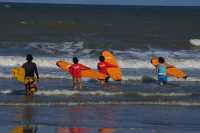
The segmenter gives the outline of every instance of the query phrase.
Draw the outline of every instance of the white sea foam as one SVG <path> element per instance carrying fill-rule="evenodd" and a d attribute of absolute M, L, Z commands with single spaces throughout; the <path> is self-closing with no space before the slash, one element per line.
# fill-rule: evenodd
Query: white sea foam
<path fill-rule="evenodd" d="M 178 81 L 182 82 L 189 81 L 196 82 L 200 82 L 200 77 L 189 77 L 185 80 L 186 79 L 179 79 L 171 77 L 170 76 L 169 81 Z M 135 81 L 143 81 L 143 77 L 145 76 L 137 76 L 131 75 L 133 76 L 123 76 L 123 80 L 126 81 L 130 80 Z M 155 77 L 152 77 L 152 81 L 153 79 L 157 80 Z"/>
<path fill-rule="evenodd" d="M 54 54 L 60 53 L 71 54 L 69 55 L 73 54 L 72 55 L 76 53 L 82 49 L 83 49 L 83 46 L 84 42 L 80 41 L 78 42 L 65 42 L 61 43 L 57 44 L 59 43 L 42 42 L 35 42 L 29 43 L 27 47 L 25 48 L 32 48 L 30 49 L 34 48 L 45 53 Z"/>
<path fill-rule="evenodd" d="M 190 39 L 189 42 L 194 46 L 200 46 L 200 39 Z"/>
<path fill-rule="evenodd" d="M 166 93 L 168 92 L 163 93 L 157 92 L 131 92 L 115 91 L 117 92 L 111 91 L 105 91 L 101 90 L 93 91 L 86 91 L 70 90 L 40 90 L 36 92 L 35 95 L 51 96 L 55 96 L 59 95 L 68 96 L 80 95 L 85 96 L 91 95 L 92 96 L 110 96 L 127 95 L 135 95 L 143 97 L 150 97 L 154 96 L 155 97 L 159 96 L 164 97 L 171 97 L 182 96 L 182 97 L 186 96 L 190 96 L 193 94 L 191 93 L 187 93 L 171 92 Z M 12 90 L 0 90 L 0 93 L 3 94 L 9 94 L 16 93 Z"/>
<path fill-rule="evenodd" d="M 121 68 L 129 68 L 140 69 L 147 68 L 151 69 L 153 66 L 151 65 L 149 60 L 135 59 L 127 59 L 119 58 L 118 62 Z M 190 68 L 195 69 L 199 69 L 200 67 L 200 59 L 178 59 L 166 58 L 167 62 L 174 65 L 179 68 L 183 68 L 188 69 Z M 20 56 L 0 56 L 0 66 L 5 67 L 13 67 L 22 65 L 25 61 L 26 61 L 24 57 Z M 56 61 L 60 60 L 62 58 L 52 57 L 35 57 L 34 62 L 36 62 L 38 66 L 38 67 L 45 68 L 57 68 L 56 63 Z M 80 58 L 80 63 L 84 64 L 92 68 L 96 69 L 96 65 L 98 61 L 97 59 L 89 58 Z M 65 58 L 66 61 L 71 61 L 71 58 Z"/>
<path fill-rule="evenodd" d="M 175 106 L 175 105 L 180 106 L 200 106 L 200 102 L 194 102 L 178 101 L 174 101 L 170 102 L 166 101 L 134 101 L 106 101 L 96 102 L 90 101 L 92 102 L 37 102 L 30 102 L 26 103 L 20 102 L 0 102 L 0 106 L 18 106 L 16 107 L 23 106 L 21 107 L 26 106 L 68 106 L 91 105 L 152 105 Z"/>
<path fill-rule="evenodd" d="M 153 67 L 150 62 L 150 59 L 153 55 L 166 57 L 166 61 L 170 64 L 174 65 L 178 68 L 190 71 L 188 81 L 200 81 L 199 78 L 198 73 L 200 74 L 198 71 L 200 68 L 200 53 L 197 49 L 197 51 L 164 51 L 160 50 L 150 49 L 150 51 L 143 51 L 135 49 L 130 49 L 125 51 L 115 50 L 114 52 L 118 60 L 118 62 L 123 71 L 123 80 L 141 80 L 142 75 L 152 75 L 151 71 Z M 34 61 L 37 63 L 41 78 L 65 78 L 70 79 L 71 77 L 67 75 L 60 71 L 56 65 L 56 61 L 63 59 L 67 61 L 71 61 L 71 56 L 67 56 L 63 57 L 60 55 L 52 57 L 53 56 L 35 56 Z M 96 69 L 98 60 L 98 57 L 91 56 L 92 49 L 83 49 L 83 45 L 81 42 L 74 44 L 74 42 L 66 42 L 62 47 L 64 52 L 70 48 L 79 49 L 83 54 L 83 56 L 80 56 L 80 63 L 84 64 L 91 68 Z M 20 66 L 26 61 L 24 56 L 0 56 L 0 78 L 11 78 L 10 71 L 12 67 Z M 42 45 L 42 47 L 47 47 L 47 49 L 57 49 L 55 44 L 52 44 L 52 47 L 48 42 L 46 45 L 38 43 L 33 43 L 32 46 L 38 48 Z M 59 45 L 60 51 L 62 50 Z M 75 45 L 76 46 L 72 46 L 72 44 Z"/>
<path fill-rule="evenodd" d="M 40 78 L 41 80 L 44 79 L 63 79 L 70 80 L 72 79 L 70 75 L 69 74 L 63 75 L 47 74 L 40 74 Z M 141 75 L 123 75 L 123 76 L 122 80 L 125 81 L 141 81 L 145 80 L 142 78 L 145 76 Z M 200 77 L 189 77 L 185 80 L 186 79 L 179 79 L 170 77 L 169 80 L 170 81 L 178 81 L 182 82 L 189 81 L 196 82 L 200 82 Z M 0 78 L 5 79 L 14 79 L 11 74 L 4 74 L 0 73 Z M 83 78 L 83 81 L 86 82 L 90 79 L 87 78 Z M 152 77 L 152 81 L 153 79 L 157 80 L 156 77 Z M 148 76 L 151 77 L 151 76 L 152 75 Z M 112 79 L 111 80 L 112 82 Z"/>
<path fill-rule="evenodd" d="M 161 93 L 155 92 L 157 93 L 143 92 L 109 92 L 100 90 L 96 91 L 76 91 L 70 90 L 72 91 L 66 90 L 42 90 L 44 91 L 39 91 L 35 94 L 38 95 L 43 95 L 47 96 L 60 95 L 70 96 L 77 95 L 84 95 L 101 96 L 112 96 L 125 95 L 129 94 L 136 95 L 144 97 L 160 96 L 164 97 L 168 97 L 185 96 L 190 96 L 193 94 L 191 93 L 178 93 L 174 92 L 166 93 Z"/>
<path fill-rule="evenodd" d="M 77 91 L 61 90 L 45 90 L 43 91 L 39 91 L 35 94 L 38 95 L 43 95 L 47 96 L 58 95 L 63 95 L 67 96 L 78 95 L 93 95 L 97 96 L 95 95 L 103 96 L 107 96 L 120 95 L 124 93 L 122 92 L 113 92 L 97 91 Z"/>
<path fill-rule="evenodd" d="M 124 80 L 141 80 L 142 76 L 147 74 L 148 75 L 152 75 L 151 71 L 153 67 L 148 60 L 138 59 L 127 59 L 127 60 L 120 58 L 118 61 L 120 66 L 124 72 L 123 77 Z M 71 76 L 67 75 L 57 68 L 56 64 L 56 60 L 57 61 L 61 58 L 53 57 L 36 57 L 33 61 L 37 63 L 41 78 L 47 78 L 58 79 L 56 78 L 65 79 L 71 79 Z M 176 59 L 168 58 L 167 60 L 169 63 L 174 65 L 179 68 L 184 69 L 190 69 L 189 78 L 186 80 L 191 81 L 200 81 L 200 77 L 198 75 L 199 71 L 197 70 L 200 69 L 200 59 Z M 11 78 L 10 71 L 11 68 L 13 67 L 22 65 L 25 61 L 24 57 L 18 56 L 0 56 L 0 78 Z M 80 58 L 80 63 L 85 64 L 90 67 L 94 69 L 96 69 L 97 59 L 89 58 Z M 66 60 L 71 60 L 71 58 L 66 58 Z M 196 71 L 191 71 L 194 70 Z M 177 79 L 172 79 L 175 80 Z"/>
<path fill-rule="evenodd" d="M 84 46 L 84 42 L 82 41 L 75 42 L 73 41 L 71 42 L 62 42 L 58 43 L 46 42 L 32 42 L 26 45 L 28 46 L 25 47 L 26 51 L 28 49 L 32 50 L 33 48 L 37 50 L 47 54 L 54 55 L 64 55 L 68 57 L 76 56 L 87 57 L 91 57 L 98 54 L 103 49 L 91 49 Z M 167 58 L 183 58 L 181 57 L 187 58 L 191 58 L 200 57 L 199 51 L 191 50 L 181 50 L 177 51 L 171 50 L 165 50 L 149 48 L 148 51 L 143 50 L 139 49 L 129 48 L 131 49 L 121 50 L 111 50 L 119 57 L 123 57 L 126 59 L 136 59 L 134 58 L 141 59 L 147 59 L 151 57 L 152 55 L 163 56 Z M 199 46 L 200 40 L 200 39 L 191 39 L 190 42 L 196 46 Z"/>

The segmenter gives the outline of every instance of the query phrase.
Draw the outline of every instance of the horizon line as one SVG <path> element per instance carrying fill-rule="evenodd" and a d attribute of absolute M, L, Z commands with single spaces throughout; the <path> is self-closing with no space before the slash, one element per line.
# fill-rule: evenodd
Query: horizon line
<path fill-rule="evenodd" d="M 172 5 L 156 4 L 130 4 L 132 5 L 124 4 L 95 4 L 91 3 L 93 4 L 85 3 L 60 3 L 48 2 L 50 3 L 46 2 L 20 2 L 4 1 L 0 1 L 0 4 L 37 4 L 46 5 L 44 4 L 49 5 L 77 5 L 82 6 L 80 5 L 87 6 L 125 6 L 123 7 L 128 6 L 126 7 L 130 6 L 128 7 L 135 6 L 147 6 L 151 7 L 155 6 L 160 7 L 199 7 L 200 5 Z"/>

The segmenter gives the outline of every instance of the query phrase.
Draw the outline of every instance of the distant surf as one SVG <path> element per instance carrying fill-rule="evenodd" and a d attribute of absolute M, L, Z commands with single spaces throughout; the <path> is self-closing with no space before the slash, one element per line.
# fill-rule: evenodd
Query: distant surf
<path fill-rule="evenodd" d="M 80 105 L 105 105 L 109 104 L 113 105 L 118 104 L 122 105 L 126 104 L 131 105 L 166 105 L 171 106 L 175 105 L 184 106 L 200 106 L 200 101 L 196 100 L 197 101 L 191 101 L 189 97 L 192 97 L 196 95 L 191 92 L 155 92 L 157 93 L 149 92 L 137 92 L 109 91 L 101 91 L 103 90 L 95 91 L 87 91 L 65 90 L 41 90 L 36 93 L 34 97 L 34 99 L 36 100 L 27 102 L 26 100 L 21 101 L 17 100 L 13 101 L 5 101 L 5 98 L 4 100 L 0 102 L 0 106 L 62 106 L 69 105 L 67 106 Z M 1 90 L 0 93 L 2 95 L 16 95 L 13 90 Z M 58 97 L 61 96 L 60 100 L 46 100 L 44 99 L 49 99 L 48 96 L 54 96 Z M 69 98 L 67 101 L 62 98 Z"/>
<path fill-rule="evenodd" d="M 189 42 L 194 46 L 195 46 L 199 47 L 200 45 L 200 39 L 190 39 Z"/>
<path fill-rule="evenodd" d="M 191 68 L 195 69 L 200 68 L 200 56 L 199 52 L 187 51 L 177 51 L 179 52 L 173 51 L 159 51 L 161 50 L 153 51 L 140 51 L 134 50 L 120 51 L 110 50 L 115 54 L 118 59 L 119 65 L 123 68 L 136 68 L 134 69 L 141 68 L 152 68 L 151 63 L 150 65 L 150 60 L 152 56 L 161 56 L 165 57 L 167 62 L 176 66 L 179 68 Z M 44 56 L 37 56 L 33 59 L 38 65 L 39 67 L 46 68 L 57 68 L 56 64 L 56 61 L 63 59 L 64 60 L 71 61 L 74 54 L 70 55 L 71 54 L 67 54 L 62 56 L 60 55 L 56 56 L 58 57 Z M 0 56 L 0 66 L 3 67 L 12 67 L 21 65 L 26 61 L 25 59 L 25 55 L 23 56 Z M 82 63 L 89 66 L 89 67 L 96 68 L 96 65 L 98 61 L 98 56 L 94 56 L 83 52 L 80 56 L 80 63 Z M 78 52 L 81 53 L 81 51 Z"/>

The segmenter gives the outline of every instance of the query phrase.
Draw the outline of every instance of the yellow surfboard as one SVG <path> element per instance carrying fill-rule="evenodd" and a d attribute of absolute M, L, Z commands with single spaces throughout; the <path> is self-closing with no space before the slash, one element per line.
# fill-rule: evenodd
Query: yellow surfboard
<path fill-rule="evenodd" d="M 84 77 L 90 78 L 96 80 L 104 80 L 106 77 L 107 76 L 95 70 L 91 69 L 86 69 L 88 70 L 82 70 L 81 72 L 81 76 Z M 66 61 L 60 60 L 61 61 L 57 61 L 56 64 L 60 69 L 64 71 L 69 72 L 69 67 L 73 64 L 71 63 Z"/>
<path fill-rule="evenodd" d="M 113 80 L 117 81 L 121 81 L 122 79 L 122 74 L 121 70 L 118 64 L 115 56 L 109 51 L 106 50 L 102 52 L 101 55 L 105 57 L 105 62 L 107 62 L 113 65 L 115 65 L 119 67 L 112 67 L 107 69 L 109 75 Z"/>
<path fill-rule="evenodd" d="M 18 126 L 20 127 L 17 127 L 11 130 L 11 133 L 24 133 L 24 130 L 22 126 Z"/>
<path fill-rule="evenodd" d="M 27 84 L 34 81 L 34 82 L 35 83 L 30 85 L 30 89 L 27 93 L 31 94 L 31 95 L 37 91 L 37 88 L 35 84 L 36 84 L 33 78 L 25 78 L 25 69 L 22 67 L 14 67 L 11 71 L 11 75 L 18 81 L 23 84 Z"/>
<path fill-rule="evenodd" d="M 26 126 L 18 126 L 12 129 L 11 132 L 12 133 L 36 133 L 37 128 L 32 126 L 28 126 L 30 125 Z"/>
<path fill-rule="evenodd" d="M 24 84 L 25 82 L 25 71 L 23 67 L 14 67 L 11 71 L 11 75 L 18 81 Z"/>
<path fill-rule="evenodd" d="M 187 73 L 179 69 L 172 65 L 168 64 L 167 65 L 167 75 L 172 77 L 181 78 L 185 78 L 186 80 L 187 76 Z M 153 57 L 151 60 L 151 64 L 156 67 L 159 63 L 158 60 L 158 58 L 157 57 Z"/>

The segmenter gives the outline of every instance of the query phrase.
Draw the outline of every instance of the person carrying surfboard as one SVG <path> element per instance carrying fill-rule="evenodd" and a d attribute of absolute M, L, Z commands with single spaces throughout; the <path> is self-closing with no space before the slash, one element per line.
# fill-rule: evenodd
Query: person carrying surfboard
<path fill-rule="evenodd" d="M 33 91 L 37 91 L 36 81 L 35 78 L 35 74 L 38 82 L 39 78 L 39 76 L 37 67 L 36 63 L 32 62 L 33 58 L 34 57 L 30 54 L 27 54 L 26 59 L 28 61 L 21 66 L 25 69 L 25 83 L 26 95 L 32 95 L 32 91 L 31 88 L 35 88 L 36 90 Z"/>
<path fill-rule="evenodd" d="M 180 69 L 179 69 L 172 65 L 165 62 L 166 63 L 164 63 L 167 68 L 167 73 L 166 71 L 167 75 L 167 76 L 177 78 L 181 78 L 186 80 L 188 76 L 186 72 Z M 151 64 L 156 68 L 152 71 L 155 72 L 156 72 L 157 68 L 157 67 L 159 64 L 159 57 L 153 56 L 151 59 Z"/>
<path fill-rule="evenodd" d="M 82 89 L 81 78 L 81 70 L 84 70 L 91 69 L 79 63 L 79 61 L 77 57 L 73 57 L 72 61 L 73 61 L 74 64 L 69 67 L 69 72 L 71 75 L 73 79 L 73 88 L 75 89 L 80 88 L 78 89 Z"/>
<path fill-rule="evenodd" d="M 163 57 L 159 57 L 158 60 L 158 64 L 156 68 L 157 76 L 158 80 L 160 85 L 166 84 L 168 79 L 167 74 L 167 65 L 165 63 L 165 59 Z"/>
<path fill-rule="evenodd" d="M 101 62 L 98 62 L 97 67 L 97 68 L 99 72 L 104 74 L 108 76 L 104 79 L 106 80 L 101 80 L 102 85 L 103 84 L 107 82 L 108 82 L 108 81 L 110 77 L 107 71 L 108 68 L 112 67 L 116 67 L 118 66 L 109 63 L 105 61 L 105 57 L 101 55 L 99 57 L 99 61 Z"/>

